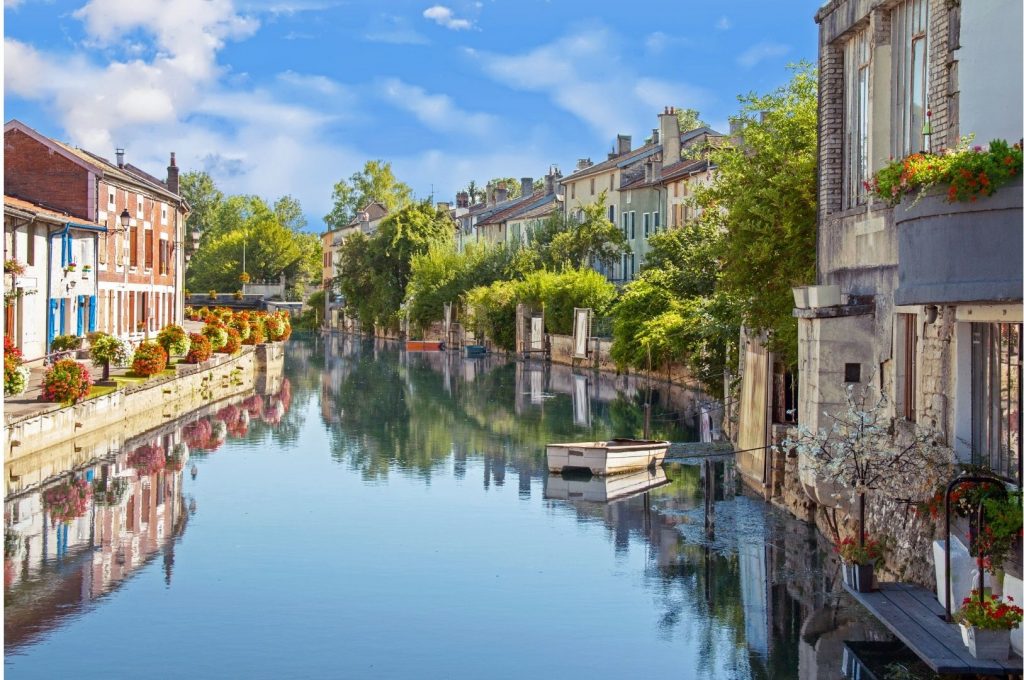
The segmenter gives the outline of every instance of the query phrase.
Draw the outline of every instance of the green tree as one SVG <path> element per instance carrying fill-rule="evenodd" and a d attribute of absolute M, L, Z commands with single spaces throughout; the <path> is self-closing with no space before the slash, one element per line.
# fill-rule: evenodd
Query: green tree
<path fill-rule="evenodd" d="M 208 173 L 199 171 L 189 171 L 180 176 L 180 188 L 181 194 L 189 204 L 191 210 L 187 223 L 189 232 L 196 230 L 205 233 L 211 226 L 215 215 L 224 198 L 223 194 L 217 187 Z M 186 240 L 190 253 L 193 245 L 190 235 Z"/>
<path fill-rule="evenodd" d="M 605 204 L 608 196 L 603 190 L 596 202 L 583 206 L 580 215 L 565 217 L 559 213 L 555 213 L 545 220 L 534 234 L 531 245 L 537 252 L 542 265 L 549 268 L 593 266 L 598 263 L 608 266 L 619 260 L 622 254 L 632 252 L 623 233 L 608 219 Z"/>
<path fill-rule="evenodd" d="M 706 213 L 714 213 L 725 227 L 728 235 L 721 242 L 720 255 L 722 271 L 719 287 L 729 298 L 737 301 L 744 324 L 756 331 L 770 331 L 769 346 L 791 364 L 796 361 L 796 323 L 792 315 L 791 287 L 815 281 L 817 136 L 817 73 L 811 65 L 804 63 L 791 67 L 794 73 L 789 83 L 766 95 L 750 94 L 739 97 L 742 107 L 735 119 L 742 126 L 742 149 L 722 148 L 711 152 L 711 160 L 717 167 L 714 183 L 697 191 L 696 200 Z"/>
<path fill-rule="evenodd" d="M 413 194 L 410 187 L 396 178 L 389 162 L 381 160 L 368 160 L 363 169 L 355 173 L 347 180 L 341 180 L 334 185 L 332 197 L 334 202 L 332 210 L 323 218 L 329 229 L 337 229 L 349 223 L 358 211 L 371 202 L 376 201 L 382 203 L 390 213 L 411 204 Z"/>
<path fill-rule="evenodd" d="M 290 195 L 285 195 L 278 199 L 273 206 L 273 210 L 278 219 L 283 225 L 296 232 L 301 231 L 307 226 L 307 221 L 305 217 L 299 201 Z"/>
<path fill-rule="evenodd" d="M 710 127 L 706 122 L 701 119 L 699 111 L 691 108 L 676 108 L 676 115 L 680 131 L 684 133 L 702 127 Z"/>

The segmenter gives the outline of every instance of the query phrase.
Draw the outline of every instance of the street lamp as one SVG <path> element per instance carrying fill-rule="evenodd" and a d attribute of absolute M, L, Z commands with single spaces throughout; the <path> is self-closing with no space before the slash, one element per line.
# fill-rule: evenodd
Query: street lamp
<path fill-rule="evenodd" d="M 123 230 L 127 230 L 131 219 L 129 211 L 125 208 L 122 212 L 119 217 L 119 221 L 121 226 Z"/>

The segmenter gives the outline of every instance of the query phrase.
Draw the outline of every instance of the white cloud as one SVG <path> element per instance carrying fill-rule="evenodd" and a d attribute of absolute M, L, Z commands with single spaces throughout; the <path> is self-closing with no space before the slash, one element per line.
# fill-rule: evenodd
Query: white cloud
<path fill-rule="evenodd" d="M 495 81 L 516 89 L 544 93 L 559 107 L 583 121 L 603 137 L 612 138 L 615 134 L 648 129 L 654 125 L 656 113 L 667 105 L 700 108 L 711 100 L 710 94 L 700 88 L 681 83 L 641 76 L 624 64 L 614 36 L 605 29 L 592 29 L 575 33 L 522 54 L 506 55 L 466 50 Z"/>
<path fill-rule="evenodd" d="M 393 105 L 411 113 L 422 123 L 433 130 L 450 133 L 466 133 L 479 136 L 487 135 L 493 128 L 494 118 L 488 114 L 467 112 L 457 107 L 450 96 L 443 94 L 430 94 L 420 87 L 408 84 L 396 78 L 390 78 L 380 82 L 378 89 L 382 97 Z"/>
<path fill-rule="evenodd" d="M 745 68 L 751 68 L 757 65 L 763 60 L 783 55 L 789 52 L 791 47 L 783 44 L 770 42 L 761 42 L 752 46 L 736 57 L 736 63 Z"/>
<path fill-rule="evenodd" d="M 278 74 L 277 79 L 281 82 L 299 89 L 310 91 L 321 95 L 332 96 L 343 94 L 349 94 L 348 89 L 336 81 L 323 75 L 297 73 L 291 69 Z"/>
<path fill-rule="evenodd" d="M 405 17 L 393 15 L 384 14 L 374 18 L 364 37 L 367 41 L 394 44 L 422 45 L 430 43 L 427 38 L 411 27 Z"/>
<path fill-rule="evenodd" d="M 431 20 L 442 26 L 451 30 L 465 30 L 472 27 L 472 23 L 468 20 L 455 17 L 451 9 L 442 5 L 435 5 L 430 7 L 423 12 L 423 17 Z"/>
<path fill-rule="evenodd" d="M 715 28 L 719 30 L 729 30 L 732 26 L 732 22 L 728 17 L 723 15 L 715 24 Z"/>

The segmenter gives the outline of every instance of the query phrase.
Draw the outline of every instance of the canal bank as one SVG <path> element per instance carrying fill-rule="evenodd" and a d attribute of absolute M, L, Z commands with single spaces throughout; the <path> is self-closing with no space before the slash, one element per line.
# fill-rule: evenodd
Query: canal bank
<path fill-rule="evenodd" d="M 234 355 L 216 355 L 198 365 L 178 364 L 176 375 L 151 379 L 137 386 L 121 389 L 69 406 L 41 402 L 24 412 L 7 416 L 4 428 L 5 462 L 9 475 L 17 474 L 12 466 L 24 464 L 25 459 L 39 452 L 62 446 L 83 449 L 107 438 L 114 432 L 133 433 L 148 430 L 175 419 L 206 404 L 253 389 L 259 376 L 280 369 L 285 350 L 282 342 L 254 346 L 244 346 Z"/>

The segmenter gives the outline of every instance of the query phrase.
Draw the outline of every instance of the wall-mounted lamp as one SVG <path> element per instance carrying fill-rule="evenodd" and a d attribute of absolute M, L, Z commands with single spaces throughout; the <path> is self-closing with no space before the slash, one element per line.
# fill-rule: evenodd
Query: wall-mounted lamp
<path fill-rule="evenodd" d="M 924 307 L 926 323 L 930 324 L 934 324 L 936 322 L 939 312 L 939 308 L 935 305 L 928 305 Z"/>

